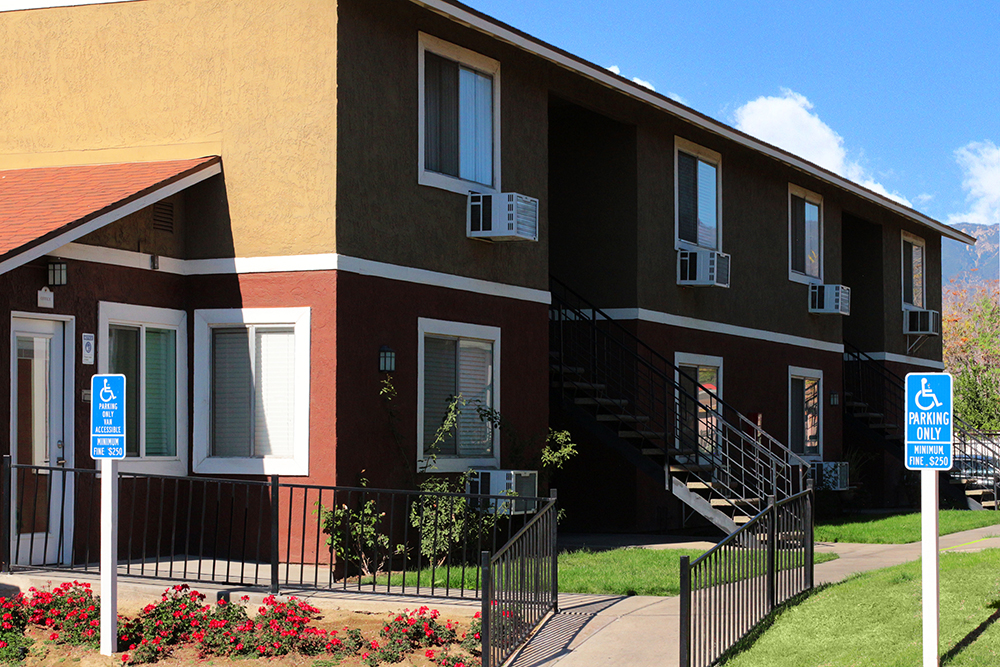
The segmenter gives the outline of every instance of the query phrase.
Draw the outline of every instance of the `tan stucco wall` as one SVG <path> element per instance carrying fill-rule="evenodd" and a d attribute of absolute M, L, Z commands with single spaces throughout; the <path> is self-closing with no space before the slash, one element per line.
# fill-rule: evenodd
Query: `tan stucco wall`
<path fill-rule="evenodd" d="M 231 245 L 214 241 L 188 248 L 193 257 L 282 255 L 335 251 L 336 151 L 336 3 L 332 0 L 146 0 L 134 2 L 0 13 L 0 169 L 59 165 L 158 160 L 221 154 L 233 236 Z"/>

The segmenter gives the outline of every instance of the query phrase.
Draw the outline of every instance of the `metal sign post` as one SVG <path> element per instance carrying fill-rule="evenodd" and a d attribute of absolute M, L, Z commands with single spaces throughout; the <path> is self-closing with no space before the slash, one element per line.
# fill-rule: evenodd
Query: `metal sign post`
<path fill-rule="evenodd" d="M 117 642 L 117 592 L 118 494 L 118 460 L 125 458 L 126 442 L 126 379 L 124 375 L 93 375 L 91 382 L 91 457 L 101 462 L 101 558 L 100 569 L 101 585 L 100 654 L 107 656 L 113 655 Z"/>
<path fill-rule="evenodd" d="M 922 573 L 923 667 L 939 667 L 939 532 L 938 528 L 939 488 L 938 471 L 952 468 L 953 424 L 953 384 L 951 375 L 944 373 L 911 373 L 906 376 L 905 392 L 906 400 L 905 463 L 908 469 L 921 471 L 921 537 Z"/>

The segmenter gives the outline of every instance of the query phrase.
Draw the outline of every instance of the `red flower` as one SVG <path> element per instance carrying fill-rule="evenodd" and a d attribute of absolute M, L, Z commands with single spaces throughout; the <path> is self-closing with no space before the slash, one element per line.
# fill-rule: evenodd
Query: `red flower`
<path fill-rule="evenodd" d="M 127 662 L 129 658 L 129 654 L 126 653 L 121 656 L 121 659 L 123 663 Z"/>
<path fill-rule="evenodd" d="M 51 641 L 57 641 L 59 638 L 59 634 L 58 632 L 54 632 L 50 634 L 49 639 Z"/>

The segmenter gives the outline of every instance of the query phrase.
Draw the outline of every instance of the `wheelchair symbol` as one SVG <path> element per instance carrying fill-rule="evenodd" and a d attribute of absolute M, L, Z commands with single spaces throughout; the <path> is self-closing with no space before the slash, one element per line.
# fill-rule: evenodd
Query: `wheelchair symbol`
<path fill-rule="evenodd" d="M 915 405 L 924 412 L 943 405 L 937 398 L 931 389 L 927 386 L 928 378 L 921 378 L 921 389 L 917 393 L 915 397 Z M 929 406 L 924 404 L 929 402 Z"/>
<path fill-rule="evenodd" d="M 115 396 L 112 391 L 112 390 L 108 385 L 108 381 L 105 377 L 104 381 L 104 385 L 101 389 L 99 395 L 101 401 L 106 403 L 114 400 Z"/>

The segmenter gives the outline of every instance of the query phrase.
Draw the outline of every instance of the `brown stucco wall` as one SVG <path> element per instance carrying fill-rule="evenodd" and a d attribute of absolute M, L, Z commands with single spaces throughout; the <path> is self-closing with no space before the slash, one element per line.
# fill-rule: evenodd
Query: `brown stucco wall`
<path fill-rule="evenodd" d="M 0 87 L 5 91 L 0 104 L 0 169 L 58 165 L 157 160 L 222 155 L 232 216 L 233 247 L 216 247 L 211 237 L 190 252 L 198 257 L 280 255 L 335 251 L 337 18 L 335 3 L 322 0 L 149 0 L 145 1 L 0 13 Z"/>
<path fill-rule="evenodd" d="M 338 210 L 337 251 L 351 256 L 547 290 L 548 223 L 545 71 L 528 55 L 403 0 L 344 0 L 339 3 L 338 72 Z M 501 185 L 504 192 L 517 192 L 540 199 L 539 242 L 491 243 L 465 238 L 467 196 L 418 184 L 418 34 L 419 30 L 501 62 Z"/>

